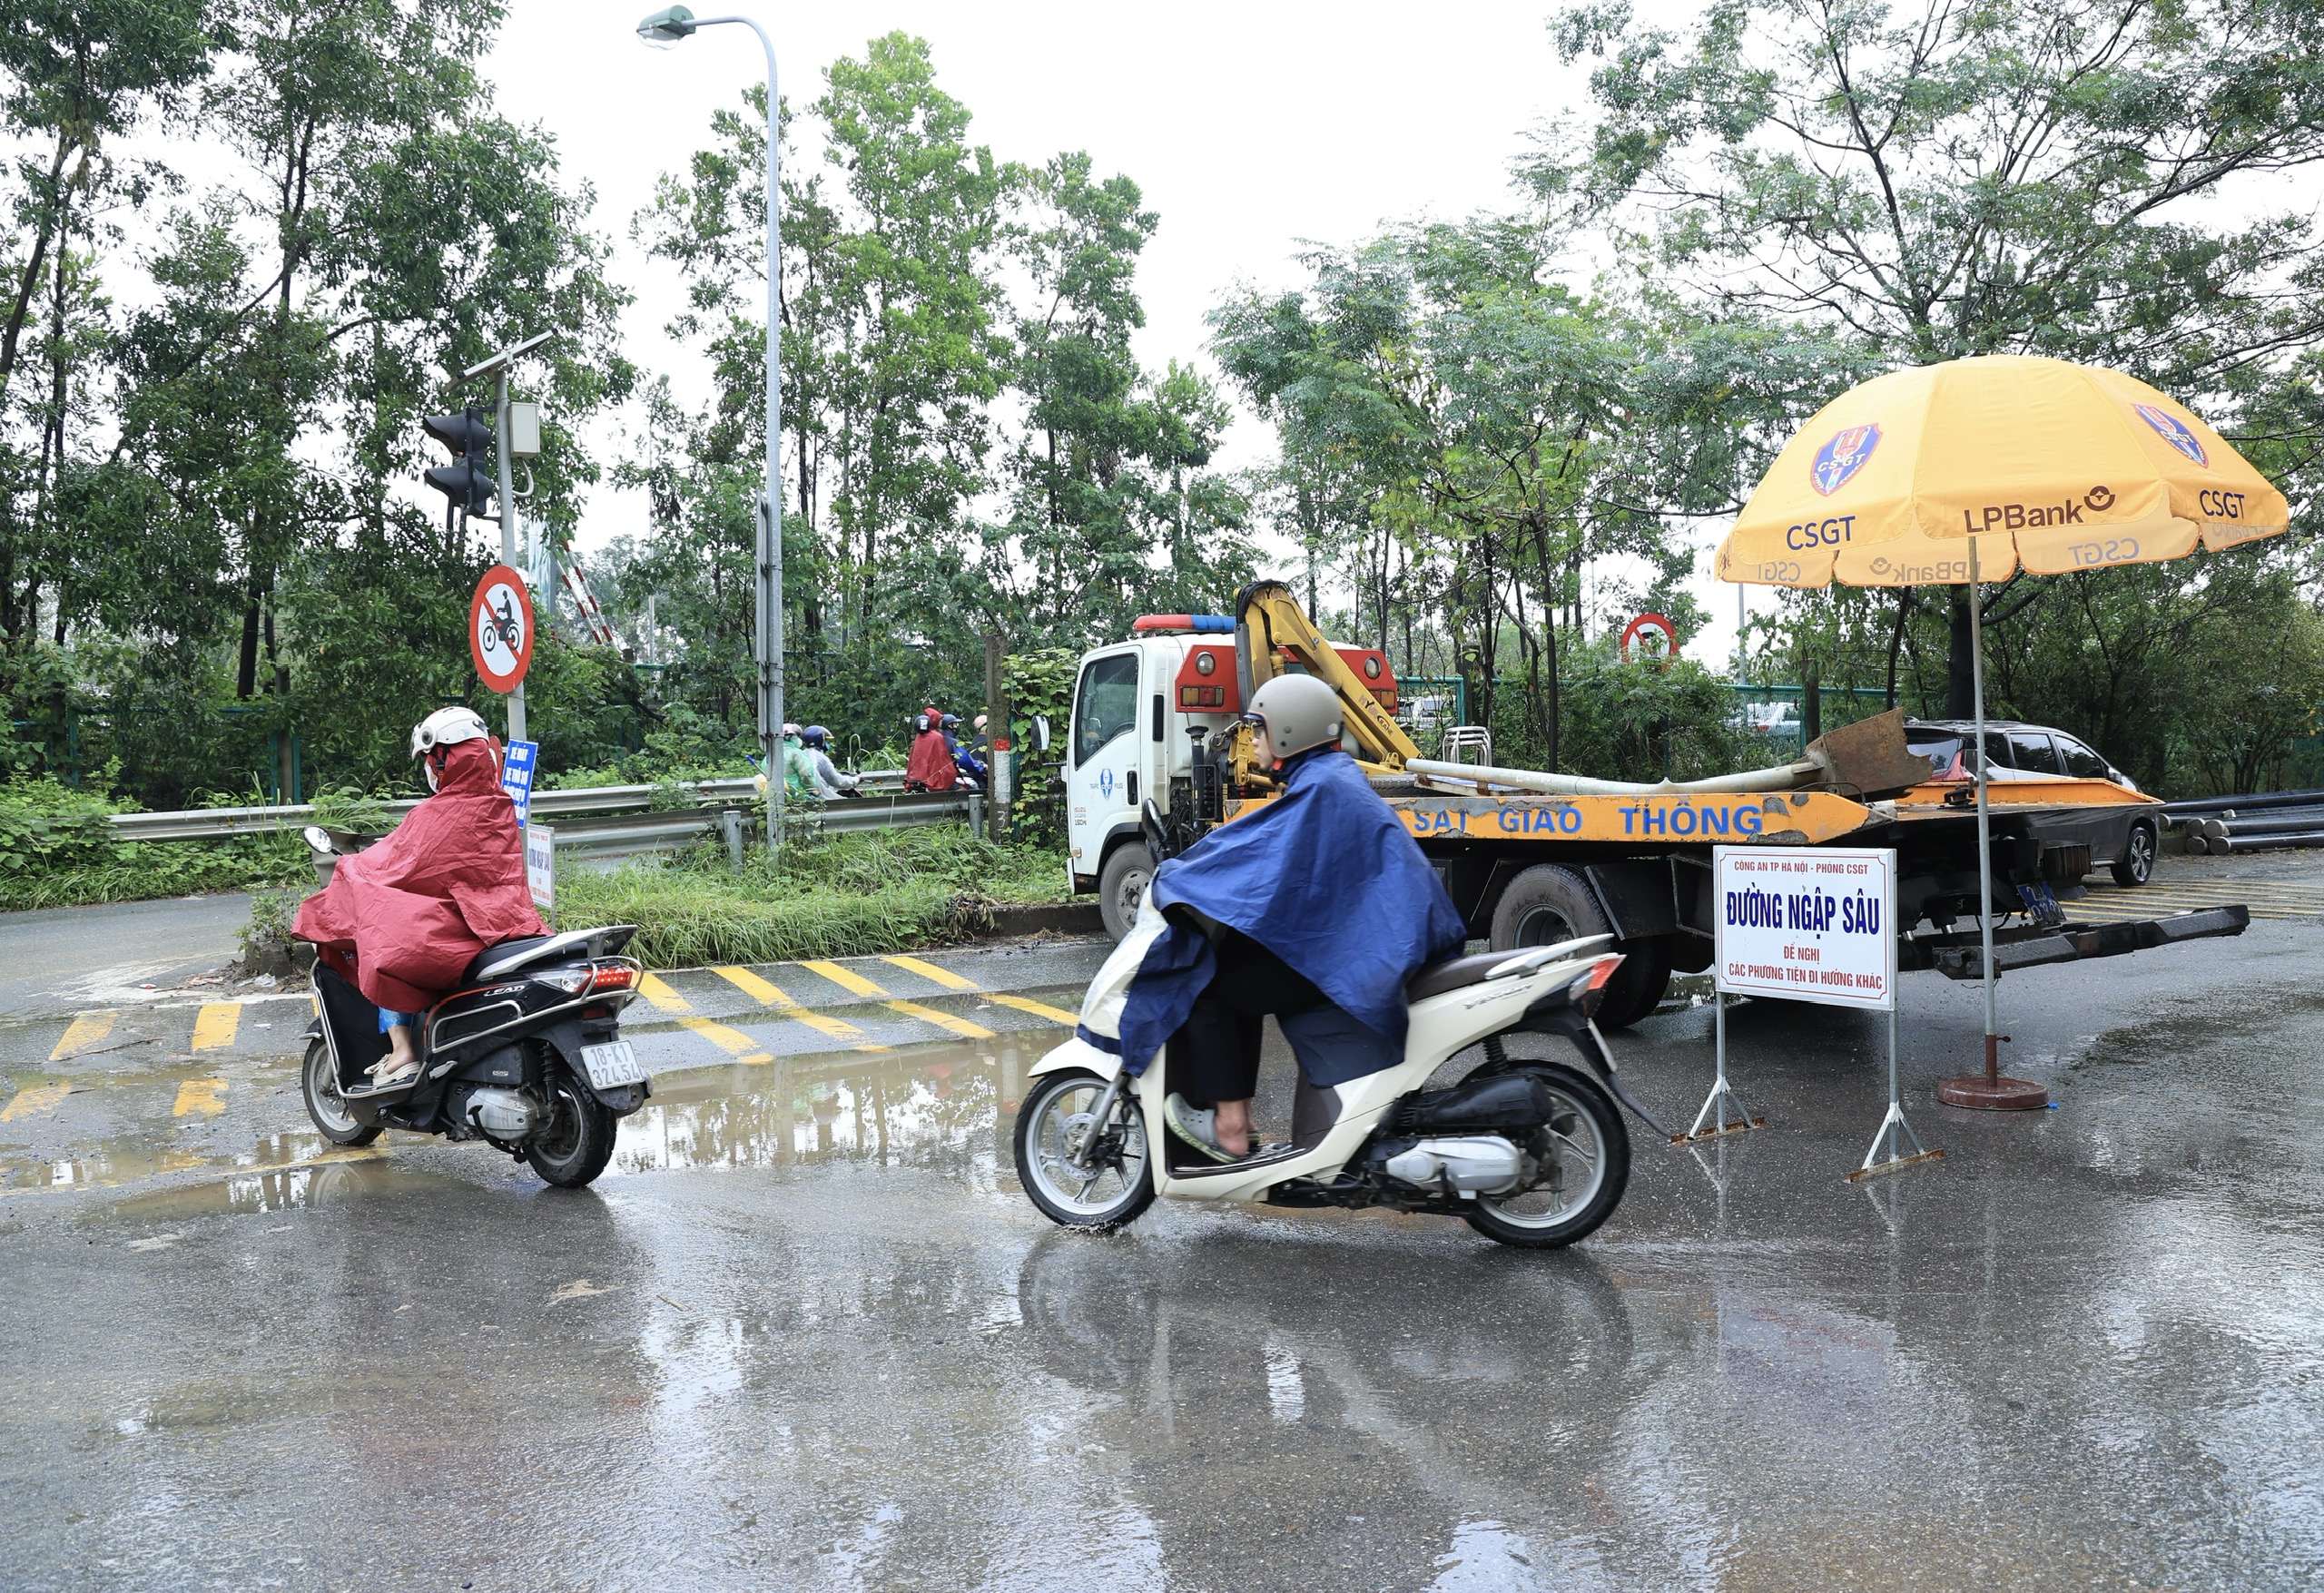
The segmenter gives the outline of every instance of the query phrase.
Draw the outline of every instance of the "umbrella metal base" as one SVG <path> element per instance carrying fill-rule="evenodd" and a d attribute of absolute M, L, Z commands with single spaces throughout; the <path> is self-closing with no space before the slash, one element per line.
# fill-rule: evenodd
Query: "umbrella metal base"
<path fill-rule="evenodd" d="M 2049 1104 L 2046 1087 L 2033 1081 L 1981 1074 L 1944 1079 L 1937 1086 L 1937 1097 L 1943 1104 L 1959 1107 L 1993 1110 L 2038 1110 Z"/>

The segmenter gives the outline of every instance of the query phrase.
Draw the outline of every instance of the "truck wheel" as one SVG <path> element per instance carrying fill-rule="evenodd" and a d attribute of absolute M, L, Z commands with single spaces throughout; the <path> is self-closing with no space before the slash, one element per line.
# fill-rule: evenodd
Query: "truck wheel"
<path fill-rule="evenodd" d="M 1146 891 L 1153 878 L 1154 867 L 1147 847 L 1135 838 L 1118 847 L 1106 860 L 1099 877 L 1098 897 L 1103 923 L 1108 937 L 1118 943 L 1135 924 Z"/>
<path fill-rule="evenodd" d="M 1497 950 L 1555 944 L 1562 940 L 1613 932 L 1613 929 L 1582 876 L 1561 866 L 1541 863 L 1521 873 L 1505 888 L 1492 917 L 1489 945 Z M 1655 1010 L 1670 978 L 1670 950 L 1660 936 L 1615 943 L 1628 958 L 1603 991 L 1595 1019 L 1602 1029 L 1623 1028 Z"/>
<path fill-rule="evenodd" d="M 2122 858 L 2109 866 L 2112 877 L 2120 887 L 2142 887 L 2151 877 L 2158 849 L 2155 829 L 2143 822 L 2134 822 L 2129 829 Z"/>

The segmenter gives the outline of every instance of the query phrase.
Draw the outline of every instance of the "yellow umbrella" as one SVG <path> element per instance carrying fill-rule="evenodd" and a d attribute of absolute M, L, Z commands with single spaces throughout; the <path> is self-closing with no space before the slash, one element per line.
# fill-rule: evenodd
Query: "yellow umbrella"
<path fill-rule="evenodd" d="M 1869 380 L 1827 405 L 1791 440 L 1761 482 L 1717 554 L 1723 580 L 1799 586 L 1965 583 L 1972 533 L 1983 579 L 2004 579 L 2019 566 L 2041 575 L 2183 557 L 2201 542 L 2214 552 L 2288 529 L 2287 499 L 2200 418 L 2155 389 L 2116 371 L 2034 357 L 1992 356 L 1908 369 Z"/>
<path fill-rule="evenodd" d="M 2286 497 L 2202 420 L 2160 391 L 2117 371 L 2037 357 L 1989 356 L 1902 370 L 1865 382 L 1822 408 L 1780 453 L 1718 550 L 1715 571 L 1723 581 L 1793 586 L 1969 585 L 1976 748 L 1984 747 L 1978 585 L 2024 570 L 2043 575 L 2176 559 L 2201 545 L 2216 552 L 2289 529 Z M 1939 1095 L 1957 1105 L 2041 1106 L 2047 1096 L 2037 1085 L 1998 1077 L 1990 911 L 1980 915 L 1987 1038 L 1984 1077 L 1946 1080 Z M 1985 774 L 1979 756 L 1976 786 L 1981 874 L 1991 880 Z"/>

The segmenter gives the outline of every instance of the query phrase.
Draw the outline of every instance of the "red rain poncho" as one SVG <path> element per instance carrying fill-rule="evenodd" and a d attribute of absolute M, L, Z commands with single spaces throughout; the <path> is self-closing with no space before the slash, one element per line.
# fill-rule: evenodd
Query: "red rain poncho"
<path fill-rule="evenodd" d="M 315 942 L 324 961 L 355 981 L 363 995 L 378 1006 L 398 1011 L 422 1011 L 458 982 L 469 962 L 492 945 L 547 932 L 532 903 L 525 877 L 522 838 L 509 798 L 499 785 L 498 761 L 491 743 L 479 738 L 449 746 L 437 793 L 419 803 L 391 835 L 367 851 L 339 860 L 330 887 L 302 902 L 292 927 L 295 937 Z"/>
<path fill-rule="evenodd" d="M 907 784 L 916 783 L 930 792 L 945 792 L 952 789 L 957 781 L 957 770 L 950 743 L 931 713 L 930 729 L 921 733 L 912 745 L 906 772 Z"/>

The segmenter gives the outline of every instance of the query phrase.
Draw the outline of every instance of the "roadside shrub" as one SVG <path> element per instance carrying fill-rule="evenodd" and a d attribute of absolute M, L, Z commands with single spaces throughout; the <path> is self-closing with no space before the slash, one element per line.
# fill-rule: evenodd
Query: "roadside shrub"
<path fill-rule="evenodd" d="M 734 873 L 722 845 L 706 844 L 666 863 L 639 862 L 608 872 L 560 869 L 557 888 L 557 927 L 564 930 L 624 922 L 640 925 L 633 949 L 652 967 L 886 953 L 963 939 L 990 928 L 996 904 L 1059 900 L 1065 894 L 1064 870 L 1054 851 L 979 841 L 960 827 L 926 827 L 789 841 L 773 863 L 761 847 L 749 851 L 742 874 Z"/>
<path fill-rule="evenodd" d="M 254 835 L 219 841 L 135 842 L 119 839 L 107 819 L 118 808 L 94 787 L 74 790 L 45 777 L 0 784 L 0 911 L 162 898 L 210 890 L 243 889 L 309 879 L 306 848 L 294 833 Z"/>

